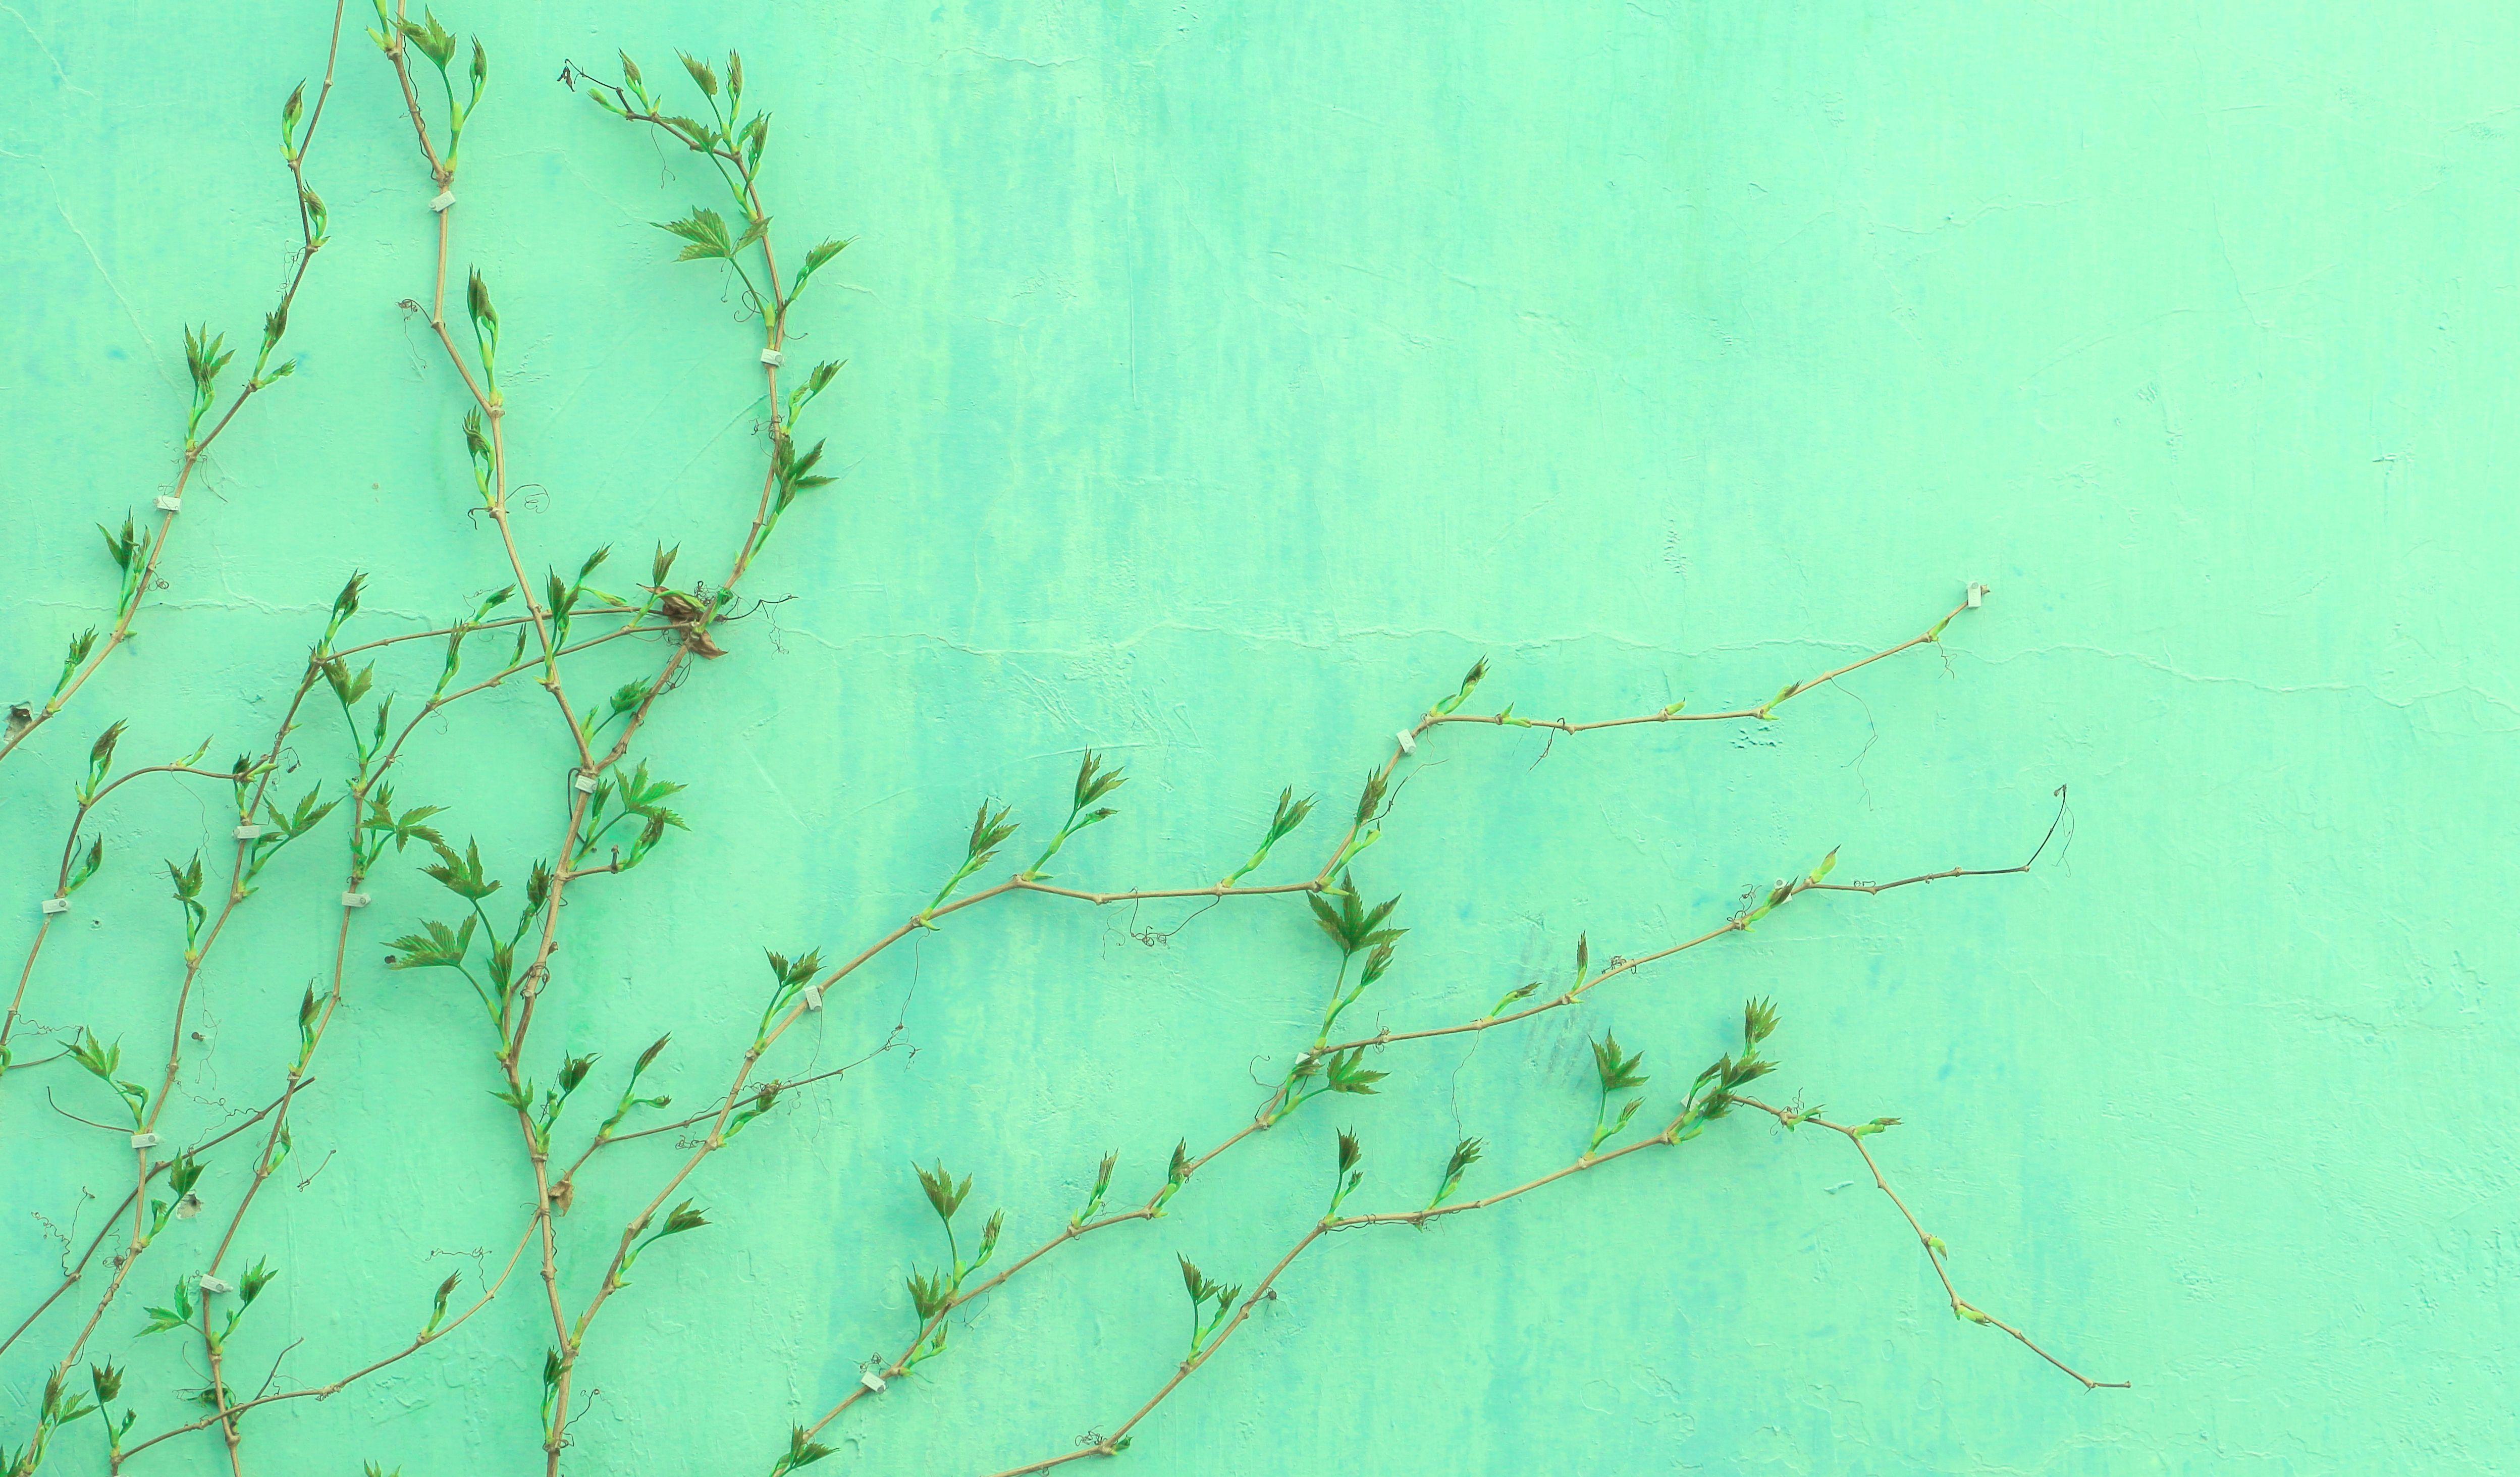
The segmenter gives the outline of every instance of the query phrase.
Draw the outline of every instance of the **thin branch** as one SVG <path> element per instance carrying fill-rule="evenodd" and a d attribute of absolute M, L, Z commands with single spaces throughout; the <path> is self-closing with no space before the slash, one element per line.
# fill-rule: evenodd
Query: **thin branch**
<path fill-rule="evenodd" d="M 1806 1123 L 1841 1135 L 1855 1147 L 1877 1187 L 1899 1211 L 1923 1249 L 1956 1317 L 2005 1332 L 2042 1360 L 2079 1382 L 2087 1390 L 2132 1388 L 2132 1381 L 2097 1381 L 2054 1357 L 2018 1328 L 1963 1299 L 1958 1292 L 1946 1267 L 1946 1249 L 1940 1238 L 1929 1233 L 1887 1180 L 1864 1140 L 1880 1129 L 1880 1124 L 1848 1126 L 1806 1113 L 1794 1112 L 1734 1093 L 1731 1100 L 1772 1116 L 1789 1130 Z"/>
<path fill-rule="evenodd" d="M 1483 1199 L 1419 1211 L 1326 1218 L 1312 1226 L 1245 1295 L 1231 1319 L 1208 1340 L 1179 1365 L 1171 1376 L 1139 1408 L 1099 1442 L 1062 1455 L 1000 1471 L 992 1477 L 1021 1477 L 1083 1459 L 1116 1455 L 1128 1443 L 1129 1435 L 1223 1348 L 1260 1303 L 1271 1299 L 1278 1279 L 1314 1244 L 1329 1233 L 1368 1227 L 1405 1224 L 1419 1227 L 1429 1220 L 1484 1209 L 1650 1148 L 1670 1146 L 1676 1140 L 1675 1129 L 1604 1154 L 1589 1155 L 1565 1167 Z"/>
<path fill-rule="evenodd" d="M 61 1283 L 29 1312 L 5 1338 L 0 1338 L 0 1353 L 5 1353 L 50 1307 L 79 1281 L 90 1262 L 112 1234 L 123 1209 L 128 1208 L 136 1191 L 126 1191 L 124 1196 L 107 1216 L 102 1229 L 68 1270 Z M 189 1147 L 184 1154 L 197 1158 L 254 1125 L 278 1107 L 281 1100 L 277 1098 L 221 1132 Z M 171 1160 L 155 1165 L 151 1178 L 171 1168 Z"/>
<path fill-rule="evenodd" d="M 1605 983 L 1647 965 L 1750 928 L 1746 913 L 1688 940 L 1641 956 L 1619 960 L 1595 976 L 1553 997 L 1516 1010 L 1446 1026 L 1407 1031 L 1384 1031 L 1317 1048 L 1307 1054 L 1317 1058 L 1356 1049 L 1482 1032 L 1572 1006 Z M 1878 883 L 1830 883 L 1804 876 L 1781 885 L 1771 909 L 1806 892 L 1850 892 L 1873 895 L 1903 887 L 1955 878 L 2026 874 L 2041 857 L 2064 816 L 2065 785 L 2054 792 L 2059 801 L 2058 814 L 2028 860 L 2014 866 L 1983 869 L 1953 868 Z"/>
<path fill-rule="evenodd" d="M 128 597 L 121 602 L 114 624 L 101 643 L 26 724 L 0 738 L 0 761 L 4 761 L 23 740 L 54 719 L 84 685 L 129 638 L 141 605 L 153 584 L 179 514 L 168 508 L 161 515 Z M 336 0 L 323 81 L 304 136 L 289 162 L 301 222 L 301 242 L 293 268 L 270 319 L 284 324 L 315 254 L 324 244 L 309 213 L 303 171 L 304 155 L 310 151 L 333 84 L 345 0 Z M 197 468 L 250 397 L 272 381 L 262 378 L 258 361 L 256 371 L 204 436 L 188 438 L 168 497 L 178 505 Z M 276 339 L 265 344 L 265 355 Z"/>
<path fill-rule="evenodd" d="M 202 1430 L 263 1406 L 303 1399 L 325 1400 L 366 1377 L 401 1362 L 455 1331 L 494 1300 L 518 1265 L 543 1220 L 538 1212 L 496 1277 L 472 1304 L 431 1331 L 424 1331 L 407 1344 L 326 1384 L 284 1391 L 234 1404 L 222 1415 L 217 1413 L 166 1430 L 120 1450 L 121 1462 L 171 1438 Z"/>

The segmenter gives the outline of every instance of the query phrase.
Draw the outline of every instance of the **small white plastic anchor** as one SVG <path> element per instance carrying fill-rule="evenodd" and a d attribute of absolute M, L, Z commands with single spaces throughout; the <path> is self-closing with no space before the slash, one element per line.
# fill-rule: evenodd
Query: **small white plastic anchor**
<path fill-rule="evenodd" d="M 198 1284 L 202 1293 L 214 1295 L 234 1292 L 233 1285 L 210 1274 L 203 1274 L 199 1276 Z"/>
<path fill-rule="evenodd" d="M 239 840 L 256 840 L 263 835 L 264 829 L 260 825 L 248 823 L 237 827 L 234 832 L 235 838 Z"/>
<path fill-rule="evenodd" d="M 1397 732 L 1396 737 L 1401 752 L 1405 755 L 1414 755 L 1416 747 L 1416 741 L 1413 736 L 1406 730 Z"/>
<path fill-rule="evenodd" d="M 572 786 L 581 793 L 594 793 L 599 783 L 594 775 L 581 770 L 572 773 Z"/>
<path fill-rule="evenodd" d="M 804 988 L 802 996 L 807 1010 L 820 1010 L 823 1007 L 823 993 L 820 986 L 809 984 Z"/>
<path fill-rule="evenodd" d="M 365 892 L 345 891 L 341 896 L 341 905 L 346 909 L 356 909 L 368 907 L 372 899 Z"/>
<path fill-rule="evenodd" d="M 155 505 L 158 510 L 169 513 L 177 513 L 181 511 L 181 496 L 161 494 L 156 497 Z"/>
<path fill-rule="evenodd" d="M 58 915 L 68 912 L 69 905 L 68 898 L 65 897 L 51 897 L 41 900 L 40 906 L 41 912 L 47 915 Z"/>
<path fill-rule="evenodd" d="M 1989 592 L 1989 587 L 1981 583 L 1971 583 L 1966 589 L 1966 605 L 1971 608 L 1981 607 L 1985 597 Z"/>
<path fill-rule="evenodd" d="M 131 1147 L 143 1149 L 157 1146 L 160 1141 L 159 1136 L 153 1132 L 143 1132 L 133 1134 L 130 1138 Z"/>
<path fill-rule="evenodd" d="M 444 190 L 429 201 L 429 207 L 433 212 L 442 213 L 455 203 L 455 197 L 450 190 Z"/>
<path fill-rule="evenodd" d="M 862 1370 L 861 1383 L 869 1392 L 878 1393 L 886 1388 L 885 1381 L 874 1369 Z"/>
<path fill-rule="evenodd" d="M 785 360 L 784 353 L 778 349 L 765 348 L 760 355 L 760 361 L 763 365 L 774 368 L 784 365 Z"/>

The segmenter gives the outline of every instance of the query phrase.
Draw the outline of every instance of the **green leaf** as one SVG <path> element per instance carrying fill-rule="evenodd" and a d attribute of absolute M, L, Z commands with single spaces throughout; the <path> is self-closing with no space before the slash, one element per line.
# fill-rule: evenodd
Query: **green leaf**
<path fill-rule="evenodd" d="M 211 335 L 204 324 L 199 331 L 188 327 L 185 331 L 186 352 L 188 371 L 198 390 L 204 393 L 210 389 L 218 375 L 233 357 L 233 350 L 222 350 L 223 335 Z"/>
<path fill-rule="evenodd" d="M 102 524 L 97 525 L 109 551 L 118 568 L 127 574 L 132 571 L 135 559 L 139 557 L 140 541 L 131 518 L 127 515 L 119 534 Z"/>
<path fill-rule="evenodd" d="M 1363 1095 L 1373 1095 L 1376 1091 L 1372 1085 L 1388 1076 L 1387 1072 L 1364 1069 L 1361 1064 L 1364 1048 L 1356 1048 L 1344 1053 L 1333 1055 L 1327 1063 L 1328 1091 Z"/>
<path fill-rule="evenodd" d="M 811 1440 L 803 1426 L 794 1426 L 791 1431 L 791 1443 L 788 1452 L 774 1468 L 773 1477 L 782 1477 L 786 1474 L 833 1455 L 834 1449 Z"/>
<path fill-rule="evenodd" d="M 794 282 L 794 288 L 800 289 L 811 276 L 838 255 L 850 243 L 844 240 L 825 240 L 808 250 Z"/>
<path fill-rule="evenodd" d="M 371 796 L 368 818 L 362 823 L 362 829 L 379 837 L 380 849 L 384 840 L 391 839 L 398 853 L 414 840 L 424 841 L 440 850 L 444 849 L 443 837 L 435 828 L 425 824 L 428 817 L 444 812 L 444 807 L 429 805 L 415 807 L 396 815 L 391 808 L 391 789 L 382 785 Z"/>
<path fill-rule="evenodd" d="M 1081 811 L 1092 805 L 1125 783 L 1125 774 L 1117 767 L 1104 768 L 1099 756 L 1090 747 L 1084 753 L 1073 791 L 1072 810 Z"/>
<path fill-rule="evenodd" d="M 101 865 L 104 853 L 104 842 L 101 836 L 94 840 L 69 876 L 65 889 L 65 895 L 75 892 L 94 874 Z"/>
<path fill-rule="evenodd" d="M 146 1310 L 152 1320 L 142 1334 L 151 1334 L 188 1325 L 192 1320 L 196 1312 L 193 1297 L 193 1285 L 188 1281 L 178 1281 L 171 1305 L 163 1307 L 151 1307 Z"/>
<path fill-rule="evenodd" d="M 950 1282 L 943 1274 L 913 1273 L 905 1281 L 912 1298 L 917 1318 L 923 1324 L 945 1310 L 954 1292 Z"/>
<path fill-rule="evenodd" d="M 432 848 L 440 859 L 439 864 L 424 866 L 423 871 L 450 890 L 472 902 L 478 903 L 497 891 L 502 884 L 498 881 L 486 879 L 476 841 L 468 837 L 468 848 L 461 857 L 441 840 L 432 841 Z"/>
<path fill-rule="evenodd" d="M 732 260 L 736 248 L 723 220 L 716 211 L 703 207 L 695 207 L 687 217 L 673 221 L 652 223 L 687 243 L 676 260 L 721 259 Z"/>
<path fill-rule="evenodd" d="M 941 1219 L 949 1223 L 968 1194 L 972 1182 L 969 1176 L 964 1177 L 958 1185 L 952 1175 L 943 1169 L 940 1161 L 933 1171 L 914 1164 L 914 1169 L 929 1203 Z"/>
<path fill-rule="evenodd" d="M 1369 910 L 1363 906 L 1351 875 L 1342 872 L 1338 903 L 1334 907 L 1317 893 L 1306 895 L 1320 926 L 1348 954 L 1396 941 L 1409 930 L 1380 927 L 1401 899 L 1396 895 Z"/>
<path fill-rule="evenodd" d="M 1764 998 L 1751 999 L 1745 1006 L 1743 1030 L 1745 1052 L 1753 1051 L 1776 1030 L 1778 1022 L 1778 1012 L 1773 1000 Z"/>
<path fill-rule="evenodd" d="M 430 12 L 425 11 L 425 22 L 415 22 L 407 19 L 396 19 L 395 25 L 401 36 L 418 49 L 441 71 L 451 63 L 456 49 L 455 38 Z"/>
<path fill-rule="evenodd" d="M 1624 1054 L 1612 1032 L 1602 1040 L 1591 1044 L 1602 1092 L 1606 1094 L 1630 1090 L 1643 1086 L 1650 1079 L 1635 1070 L 1642 1064 L 1642 1053 Z"/>
<path fill-rule="evenodd" d="M 1503 1013 L 1507 1007 L 1533 996 L 1540 989 L 1540 982 L 1535 980 L 1518 986 L 1502 997 L 1487 1014 L 1491 1018 Z"/>
<path fill-rule="evenodd" d="M 477 919 L 467 916 L 458 927 L 452 928 L 440 921 L 425 920 L 425 933 L 408 934 L 387 944 L 397 953 L 386 960 L 387 967 L 398 969 L 460 965 L 467 955 Z"/>

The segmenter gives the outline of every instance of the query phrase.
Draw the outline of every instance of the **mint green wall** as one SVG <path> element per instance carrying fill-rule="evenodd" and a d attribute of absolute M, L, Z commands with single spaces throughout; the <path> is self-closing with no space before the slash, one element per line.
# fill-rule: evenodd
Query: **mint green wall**
<path fill-rule="evenodd" d="M 2488 6 L 475 5 L 495 91 L 467 142 L 458 265 L 499 293 L 534 559 L 660 540 L 714 569 L 757 480 L 749 331 L 647 224 L 702 198 L 689 168 L 552 84 L 562 59 L 744 50 L 774 106 L 778 230 L 854 235 L 802 351 L 849 360 L 831 425 L 846 478 L 782 537 L 757 591 L 793 597 L 739 629 L 652 729 L 696 835 L 572 910 L 545 1055 L 674 1032 L 671 1088 L 694 1100 L 738 1048 L 763 983 L 757 949 L 853 951 L 924 896 L 984 794 L 1039 824 L 1087 743 L 1131 766 L 1123 818 L 1070 853 L 1094 886 L 1210 881 L 1247 848 L 1281 784 L 1336 808 L 1403 723 L 1483 652 L 1526 715 L 1754 700 L 1922 627 L 1972 578 L 1995 588 L 1946 649 L 1868 669 L 1769 726 L 1432 738 L 1362 880 L 1402 892 L 1412 933 L 1379 1004 L 1395 1025 L 1473 1015 L 1580 933 L 1635 954 L 1719 921 L 1740 891 L 1843 846 L 1845 874 L 2018 859 L 2070 784 L 2070 841 L 2031 875 L 1802 904 L 1475 1052 L 1393 1052 L 1386 1096 L 1312 1109 L 1202 1177 L 1174 1215 L 1073 1249 L 983 1307 L 915 1382 L 852 1413 L 832 1471 L 977 1473 L 1067 1450 L 1168 1372 L 1184 1321 L 1174 1253 L 1247 1281 L 1317 1213 L 1333 1129 L 1366 1141 L 1373 1198 L 1419 1196 L 1457 1132 L 1495 1145 L 1478 1184 L 1561 1163 L 1581 1146 L 1600 1028 L 1647 1052 L 1659 1102 L 1727 1045 L 1741 996 L 1774 992 L 1785 1093 L 1909 1125 L 1875 1142 L 1967 1290 L 2067 1359 L 2135 1389 L 2088 1395 L 2008 1341 L 1951 1320 L 1928 1267 L 1844 1144 L 1738 1121 L 1663 1161 L 1624 1166 L 1427 1233 L 1344 1237 L 1143 1431 L 1132 1472 L 2216 1473 L 2490 1470 L 2516 1459 L 2509 938 L 2520 12 Z M 917 1045 L 790 1108 L 701 1172 L 716 1227 L 659 1251 L 598 1330 L 568 1470 L 753 1474 L 910 1323 L 898 1276 L 931 1232 L 907 1161 L 937 1154 L 1028 1244 L 1066 1214 L 1107 1147 L 1142 1195 L 1176 1137 L 1213 1141 L 1305 1031 L 1328 957 L 1298 908 L 1120 916 L 1022 902 L 969 916 L 853 981 L 805 1054 L 832 1065 L 903 1023 Z M 0 12 L 0 689 L 46 681 L 67 634 L 111 596 L 91 523 L 146 504 L 171 463 L 181 323 L 249 333 L 292 233 L 274 123 L 280 98 L 321 56 L 317 5 L 20 4 Z M 86 740 L 112 716 L 127 755 L 254 741 L 345 572 L 371 570 L 380 635 L 504 580 L 464 515 L 458 407 L 435 350 L 393 304 L 425 292 L 428 194 L 388 73 L 348 38 L 312 168 L 339 238 L 299 301 L 300 374 L 241 422 L 197 493 L 140 643 L 0 775 L 1 953 L 15 967 Z M 474 1017 L 446 983 L 375 967 L 379 937 L 437 905 L 408 870 L 380 880 L 344 1022 L 246 1249 L 286 1269 L 276 1317 L 239 1360 L 319 1381 L 417 1326 L 451 1250 L 506 1246 L 529 1190 Z M 248 1422 L 259 1473 L 538 1471 L 533 1412 L 543 1337 L 522 1284 L 450 1343 L 325 1403 Z M 45 1025 L 163 1031 L 176 934 L 155 863 L 215 825 L 218 795 L 167 786 L 116 811 L 108 871 L 32 995 Z M 333 863 L 310 849 L 248 911 L 206 984 L 203 1040 L 178 1119 L 202 1126 L 271 1091 L 299 989 L 324 966 Z M 562 759 L 529 688 L 460 710 L 412 763 L 512 878 L 555 833 Z M 54 1073 L 0 1088 L 0 1285 L 10 1322 L 57 1271 L 41 1219 L 112 1195 L 126 1159 L 43 1105 Z M 155 1252 L 101 1345 L 188 1419 L 186 1350 L 139 1343 L 140 1305 L 200 1252 L 179 1237 Z M 606 1218 L 626 1215 L 666 1161 L 626 1151 L 563 1228 L 579 1279 Z M 0 1360 L 0 1445 L 15 1444 L 63 1326 Z M 205 1437 L 133 1471 L 210 1472 Z M 298 745 L 308 778 L 341 767 L 338 732 Z M 102 1472 L 98 1437 L 67 1436 L 62 1471 Z"/>

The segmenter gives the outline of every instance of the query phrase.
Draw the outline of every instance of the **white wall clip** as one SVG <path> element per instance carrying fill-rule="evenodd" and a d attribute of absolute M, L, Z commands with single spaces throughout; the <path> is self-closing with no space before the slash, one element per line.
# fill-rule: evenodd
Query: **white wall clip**
<path fill-rule="evenodd" d="M 879 1393 L 887 1387 L 883 1378 L 873 1369 L 862 1370 L 861 1383 L 871 1393 Z"/>
<path fill-rule="evenodd" d="M 785 362 L 784 352 L 774 348 L 765 348 L 760 355 L 760 361 L 763 365 L 773 368 L 781 367 Z"/>
<path fill-rule="evenodd" d="M 46 915 L 58 915 L 68 911 L 69 903 L 66 895 L 42 899 L 40 905 L 41 912 Z"/>
<path fill-rule="evenodd" d="M 159 494 L 155 498 L 156 509 L 171 514 L 181 512 L 181 497 L 177 495 Z"/>
<path fill-rule="evenodd" d="M 594 774 L 581 770 L 572 772 L 572 785 L 578 792 L 591 794 L 597 789 L 598 782 Z"/>
<path fill-rule="evenodd" d="M 237 840 L 250 841 L 260 838 L 264 832 L 264 828 L 258 824 L 248 823 L 240 825 L 235 828 L 234 835 Z"/>
<path fill-rule="evenodd" d="M 365 892 L 345 891 L 341 896 L 341 906 L 347 909 L 358 909 L 368 907 L 372 899 Z"/>
<path fill-rule="evenodd" d="M 803 989 L 802 998 L 807 1010 L 819 1010 L 823 1008 L 823 992 L 819 985 L 809 984 Z"/>
<path fill-rule="evenodd" d="M 1989 592 L 1989 587 L 1981 583 L 1971 583 L 1966 589 L 1966 605 L 1971 608 L 1981 607 L 1985 597 Z"/>
<path fill-rule="evenodd" d="M 1416 747 L 1416 741 L 1414 736 L 1405 729 L 1396 734 L 1397 742 L 1403 755 L 1414 755 Z"/>
<path fill-rule="evenodd" d="M 442 191 L 429 201 L 429 207 L 433 212 L 442 213 L 455 203 L 455 197 L 450 189 Z"/>
<path fill-rule="evenodd" d="M 226 1294 L 234 1291 L 234 1286 L 213 1275 L 204 1273 L 201 1275 L 197 1282 L 202 1292 L 210 1295 Z"/>
<path fill-rule="evenodd" d="M 153 1132 L 142 1131 L 130 1136 L 130 1145 L 136 1149 L 144 1149 L 157 1146 L 160 1141 L 158 1135 Z"/>

